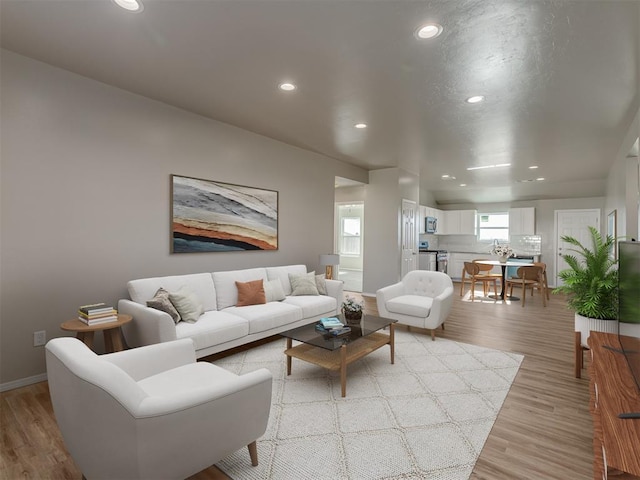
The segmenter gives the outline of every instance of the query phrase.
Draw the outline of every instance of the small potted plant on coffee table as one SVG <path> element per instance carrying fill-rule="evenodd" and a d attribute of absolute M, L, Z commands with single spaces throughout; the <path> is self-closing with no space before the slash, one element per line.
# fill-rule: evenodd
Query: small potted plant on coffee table
<path fill-rule="evenodd" d="M 342 305 L 342 312 L 344 316 L 347 323 L 359 323 L 362 317 L 363 311 L 363 305 L 361 302 L 357 302 L 356 299 L 348 296 L 346 298 Z"/>

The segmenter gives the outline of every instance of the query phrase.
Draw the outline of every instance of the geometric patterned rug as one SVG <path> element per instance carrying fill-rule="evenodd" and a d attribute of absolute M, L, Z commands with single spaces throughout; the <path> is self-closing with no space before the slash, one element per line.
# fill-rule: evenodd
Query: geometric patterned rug
<path fill-rule="evenodd" d="M 235 480 L 279 479 L 415 479 L 468 480 L 524 356 L 438 338 L 432 342 L 429 335 L 415 334 L 397 328 L 395 333 L 395 365 L 390 364 L 389 348 L 385 346 L 349 366 L 347 376 L 347 397 L 341 398 L 339 374 L 293 358 L 292 376 L 286 377 L 285 340 L 280 340 L 219 360 L 214 363 L 239 375 L 265 366 L 274 374 L 272 405 L 267 432 L 257 441 L 259 465 L 252 468 L 247 449 L 242 448 L 216 465 Z"/>

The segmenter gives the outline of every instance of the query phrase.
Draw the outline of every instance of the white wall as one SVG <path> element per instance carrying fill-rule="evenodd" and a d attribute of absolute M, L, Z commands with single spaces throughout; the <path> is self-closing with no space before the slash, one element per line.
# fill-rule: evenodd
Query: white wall
<path fill-rule="evenodd" d="M 112 303 L 125 296 L 128 279 L 193 272 L 206 272 L 258 266 L 303 263 L 310 269 L 318 269 L 318 254 L 333 250 L 334 179 L 336 175 L 366 182 L 369 175 L 364 170 L 81 77 L 5 50 L 1 51 L 1 163 L 0 310 L 0 388 L 45 373 L 44 347 L 33 347 L 33 331 L 45 330 L 48 338 L 65 335 L 59 328 L 60 323 L 76 316 L 77 305 L 101 301 Z M 276 190 L 279 194 L 279 250 L 270 252 L 170 254 L 170 173 Z"/>
<path fill-rule="evenodd" d="M 369 183 L 365 186 L 364 259 L 364 272 L 363 293 L 374 294 L 380 288 L 399 281 L 401 273 L 401 253 L 400 248 L 402 199 L 412 200 L 418 204 L 419 189 L 417 176 L 398 168 L 389 168 L 369 172 Z"/>

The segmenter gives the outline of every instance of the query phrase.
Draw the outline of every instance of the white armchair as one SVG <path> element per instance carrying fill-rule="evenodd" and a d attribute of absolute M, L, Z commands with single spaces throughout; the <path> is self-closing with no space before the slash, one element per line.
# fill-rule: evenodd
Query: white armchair
<path fill-rule="evenodd" d="M 376 296 L 379 316 L 396 320 L 402 324 L 431 330 L 431 338 L 435 341 L 435 329 L 441 325 L 444 329 L 444 322 L 451 310 L 453 299 L 453 284 L 450 277 L 445 273 L 434 271 L 416 270 L 410 272 L 398 283 L 379 289 Z"/>
<path fill-rule="evenodd" d="M 262 369 L 239 376 L 207 362 L 196 362 L 194 344 L 189 338 L 98 356 L 79 340 L 67 336 L 50 340 L 45 347 L 49 387 L 55 416 L 67 448 L 85 478 L 94 479 L 182 479 L 203 470 L 244 446 L 248 446 L 252 464 L 257 465 L 256 439 L 263 435 L 266 429 L 271 403 L 272 376 L 268 370 Z"/>

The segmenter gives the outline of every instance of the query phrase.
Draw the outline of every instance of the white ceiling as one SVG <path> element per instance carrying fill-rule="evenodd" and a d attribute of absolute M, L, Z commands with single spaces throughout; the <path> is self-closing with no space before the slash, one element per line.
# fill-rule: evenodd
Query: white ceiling
<path fill-rule="evenodd" d="M 604 195 L 607 174 L 640 107 L 640 0 L 218 0 L 146 0 L 143 13 L 124 12 L 109 0 L 0 0 L 2 47 L 74 72 L 218 120 L 369 169 L 399 167 L 420 174 L 422 187 L 431 191 L 439 203 L 483 202 Z M 435 20 L 444 26 L 443 34 L 433 41 L 419 41 L 414 34 L 419 25 Z M 509 169 L 468 172 L 465 167 L 510 162 Z M 276 87 L 284 80 L 295 82 L 299 89 L 286 93 Z M 482 104 L 470 105 L 463 100 L 478 93 L 487 97 Z M 352 128 L 357 121 L 370 125 L 365 131 Z M 442 180 L 442 174 L 454 175 L 456 180 Z M 521 182 L 543 176 L 545 181 Z"/>

